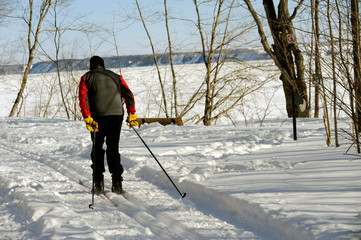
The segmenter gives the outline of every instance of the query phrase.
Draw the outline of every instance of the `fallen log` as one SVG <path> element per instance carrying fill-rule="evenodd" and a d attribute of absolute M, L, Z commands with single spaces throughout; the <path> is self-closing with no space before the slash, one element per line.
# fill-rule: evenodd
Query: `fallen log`
<path fill-rule="evenodd" d="M 177 126 L 183 126 L 183 122 L 181 118 L 137 118 L 139 125 L 140 127 L 143 124 L 147 123 L 148 124 L 155 122 L 157 122 L 164 126 L 166 125 L 173 124 L 177 124 Z"/>

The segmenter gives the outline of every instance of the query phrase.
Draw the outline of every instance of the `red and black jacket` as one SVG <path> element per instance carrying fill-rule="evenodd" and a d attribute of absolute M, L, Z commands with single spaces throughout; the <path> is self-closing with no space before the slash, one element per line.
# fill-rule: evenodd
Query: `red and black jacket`
<path fill-rule="evenodd" d="M 79 86 L 79 103 L 82 115 L 85 118 L 89 116 L 95 117 L 113 115 L 124 115 L 123 103 L 123 99 L 126 105 L 127 113 L 136 113 L 135 107 L 134 96 L 122 76 L 98 66 L 96 69 L 89 71 L 81 77 L 81 80 Z"/>

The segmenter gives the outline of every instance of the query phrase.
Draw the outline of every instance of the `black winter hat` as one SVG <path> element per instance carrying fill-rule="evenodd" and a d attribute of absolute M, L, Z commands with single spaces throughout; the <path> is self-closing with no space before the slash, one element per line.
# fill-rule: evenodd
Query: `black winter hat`
<path fill-rule="evenodd" d="M 92 70 L 96 68 L 97 68 L 98 65 L 104 68 L 105 68 L 104 62 L 103 58 L 102 58 L 98 56 L 94 56 L 90 58 L 90 70 Z"/>

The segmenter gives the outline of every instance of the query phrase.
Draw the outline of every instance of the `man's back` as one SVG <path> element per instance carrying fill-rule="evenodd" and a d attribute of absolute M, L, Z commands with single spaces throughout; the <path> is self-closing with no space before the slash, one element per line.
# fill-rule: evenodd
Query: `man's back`
<path fill-rule="evenodd" d="M 122 97 L 120 91 L 120 80 L 121 80 L 119 75 L 109 70 L 107 70 L 101 67 L 95 69 L 88 72 L 84 75 L 86 87 L 88 88 L 87 96 L 90 107 L 91 115 L 95 117 L 99 116 L 118 115 L 123 115 L 124 113 L 122 102 Z"/>

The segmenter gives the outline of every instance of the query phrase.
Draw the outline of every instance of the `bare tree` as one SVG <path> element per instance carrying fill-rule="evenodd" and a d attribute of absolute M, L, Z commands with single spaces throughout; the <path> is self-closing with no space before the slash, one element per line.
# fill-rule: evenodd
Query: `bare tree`
<path fill-rule="evenodd" d="M 153 42 L 144 20 L 141 9 L 139 5 L 138 0 L 135 0 L 140 18 L 149 40 L 153 55 L 153 59 L 156 66 L 157 72 L 162 94 L 162 99 L 164 107 L 163 111 L 168 119 L 169 117 L 167 103 L 164 84 L 163 85 L 161 74 L 158 63 L 157 54 L 156 54 Z"/>
<path fill-rule="evenodd" d="M 16 99 L 10 112 L 9 117 L 13 117 L 15 114 L 23 95 L 24 90 L 26 86 L 29 72 L 34 58 L 35 51 L 37 47 L 39 39 L 39 35 L 41 31 L 41 26 L 52 4 L 52 0 L 43 0 L 40 6 L 38 20 L 35 31 L 33 28 L 34 15 L 33 14 L 34 8 L 33 4 L 33 0 L 29 0 L 29 4 L 28 7 L 24 9 L 24 13 L 22 18 L 27 25 L 28 29 L 27 39 L 28 53 L 28 58 L 27 62 L 23 76 L 21 86 Z"/>
<path fill-rule="evenodd" d="M 320 85 L 322 78 L 321 66 L 320 41 L 320 36 L 319 15 L 319 0 L 311 0 L 313 6 L 315 6 L 310 9 L 313 13 L 312 15 L 314 16 L 312 20 L 313 24 L 312 25 L 313 34 L 315 41 L 314 40 L 315 66 L 315 79 L 314 83 L 315 87 L 314 106 L 314 117 L 317 118 L 319 117 L 319 101 L 320 89 Z"/>
<path fill-rule="evenodd" d="M 245 78 L 242 74 L 242 61 L 231 57 L 230 53 L 232 49 L 237 47 L 236 40 L 249 31 L 247 24 L 241 25 L 235 23 L 234 15 L 232 13 L 237 11 L 239 7 L 234 0 L 226 1 L 227 0 L 209 1 L 201 1 L 193 0 L 197 16 L 196 26 L 200 37 L 200 41 L 202 49 L 202 55 L 206 73 L 201 88 L 204 84 L 204 90 L 201 95 L 204 99 L 204 114 L 199 121 L 203 121 L 203 124 L 207 126 L 210 125 L 222 116 L 227 115 L 229 111 L 239 104 L 244 96 L 250 93 L 263 84 L 255 81 L 248 85 L 244 83 Z M 201 15 L 201 5 L 207 5 L 214 8 L 212 22 L 204 21 L 205 17 Z M 228 62 L 237 62 L 232 70 L 225 71 L 224 68 Z"/>
<path fill-rule="evenodd" d="M 361 55 L 360 26 L 360 22 L 359 1 L 357 0 L 351 0 L 351 20 L 350 18 L 352 30 L 353 58 L 354 78 L 355 94 L 356 112 L 354 121 L 355 123 L 356 141 L 358 149 L 358 153 L 361 153 L 361 149 L 360 145 L 359 134 L 361 130 Z"/>
<path fill-rule="evenodd" d="M 336 76 L 335 55 L 335 44 L 333 32 L 333 28 L 331 18 L 331 5 L 330 0 L 327 0 L 327 18 L 329 30 L 330 40 L 331 53 L 332 61 L 332 65 L 331 63 L 332 69 L 333 89 L 333 107 L 334 121 L 335 141 L 335 147 L 339 147 L 338 135 L 337 114 L 337 103 L 336 105 L 337 99 L 337 80 Z"/>
<path fill-rule="evenodd" d="M 297 43 L 289 44 L 287 38 L 291 34 L 295 36 L 295 29 L 292 22 L 303 3 L 303 0 L 299 1 L 291 16 L 289 13 L 288 6 L 288 0 L 280 0 L 278 7 L 278 15 L 276 12 L 273 0 L 263 0 L 263 4 L 274 43 L 271 48 L 266 37 L 261 21 L 250 0 L 244 0 L 257 25 L 259 34 L 261 38 L 261 42 L 265 51 L 269 54 L 281 72 L 280 80 L 282 81 L 285 94 L 287 113 L 290 118 L 293 114 L 293 96 L 298 95 L 302 97 L 304 101 L 307 101 L 307 87 L 305 82 L 303 57 Z M 297 108 L 295 114 L 299 117 L 309 117 L 309 113 L 310 109 L 307 107 L 305 111 L 301 112 Z"/>
<path fill-rule="evenodd" d="M 64 89 L 66 97 L 66 102 L 68 105 L 68 110 L 72 120 L 82 120 L 83 118 L 80 111 L 78 99 L 78 95 L 79 87 L 78 89 L 80 75 L 79 70 L 84 68 L 84 61 L 76 59 L 76 56 L 82 49 L 78 46 L 84 44 L 81 42 L 72 42 L 73 47 L 69 50 L 68 54 L 63 52 L 62 59 L 62 66 L 63 70 L 61 74 L 62 76 Z M 63 107 L 60 101 L 57 109 L 53 115 L 55 118 Z"/>
<path fill-rule="evenodd" d="M 70 108 L 72 108 L 73 102 L 68 100 L 68 94 L 73 90 L 69 87 L 74 87 L 65 79 L 63 79 L 63 74 L 60 73 L 65 70 L 65 67 L 67 60 L 62 57 L 63 41 L 64 35 L 68 32 L 90 32 L 86 26 L 76 26 L 76 24 L 82 17 L 81 15 L 74 19 L 69 14 L 69 8 L 71 1 L 69 0 L 55 0 L 49 13 L 53 19 L 48 21 L 48 28 L 43 30 L 48 34 L 50 40 L 53 44 L 54 48 L 54 52 L 50 52 L 49 49 L 45 49 L 42 43 L 39 43 L 39 47 L 41 48 L 43 54 L 54 64 L 55 64 L 58 83 L 58 87 L 62 104 L 61 105 L 65 111 L 67 119 L 75 118 L 71 114 Z"/>
<path fill-rule="evenodd" d="M 342 111 L 342 114 L 349 116 L 352 121 L 352 130 L 346 134 L 352 137 L 352 141 L 360 153 L 359 128 L 359 123 L 358 110 L 360 98 L 357 92 L 359 80 L 357 73 L 359 67 L 357 64 L 360 53 L 356 52 L 360 47 L 355 46 L 355 39 L 360 38 L 360 31 L 352 29 L 352 24 L 359 24 L 359 15 L 357 7 L 353 8 L 350 2 L 334 0 L 334 1 L 329 0 L 325 2 L 319 1 L 311 1 L 311 9 L 313 9 L 313 3 L 315 2 L 315 10 L 319 15 L 319 29 L 315 31 L 318 39 L 315 45 L 317 48 L 318 61 L 315 61 L 316 70 L 315 79 L 319 81 L 319 89 L 322 96 L 323 104 L 323 115 L 327 137 L 327 144 L 331 144 L 331 130 L 328 109 L 328 104 L 333 104 L 334 123 L 335 133 L 335 146 L 339 146 L 338 139 L 338 129 L 337 118 L 339 114 L 337 111 Z M 352 16 L 357 18 L 352 20 Z M 354 9 L 356 13 L 353 14 Z"/>
<path fill-rule="evenodd" d="M 326 98 L 327 92 L 325 88 L 324 78 L 323 77 L 321 65 L 320 40 L 320 31 L 319 8 L 320 4 L 319 0 L 315 0 L 314 7 L 310 10 L 315 13 L 311 15 L 314 16 L 312 28 L 313 34 L 315 41 L 314 40 L 315 47 L 314 45 L 315 51 L 314 49 L 315 57 L 315 73 L 314 77 L 315 93 L 315 98 L 314 117 L 317 118 L 319 117 L 319 100 L 320 92 L 322 92 L 323 100 L 323 117 L 325 128 L 327 138 L 326 142 L 329 147 L 331 144 L 331 132 L 330 121 L 328 111 L 327 99 Z M 313 0 L 312 1 L 312 6 L 313 4 Z"/>
<path fill-rule="evenodd" d="M 360 132 L 361 126 L 361 50 L 360 29 L 361 31 L 360 22 L 359 1 L 357 0 L 351 0 L 351 17 L 350 22 L 351 20 L 352 34 L 353 56 L 354 77 L 355 83 L 356 100 L 357 122 L 357 128 Z"/>
<path fill-rule="evenodd" d="M 352 76 L 351 62 L 352 48 L 349 43 L 351 42 L 349 38 L 350 33 L 349 28 L 351 30 L 349 18 L 350 20 L 349 6 L 341 4 L 344 2 L 335 1 L 336 5 L 338 20 L 338 51 L 339 55 L 336 72 L 338 76 L 339 80 L 338 82 L 345 91 L 346 91 L 349 98 L 349 102 L 345 102 L 343 99 L 339 99 L 338 102 L 339 108 L 351 118 L 353 123 L 353 132 L 348 134 L 353 137 L 352 142 L 355 143 L 357 148 L 357 152 L 360 153 L 361 149 L 359 138 L 359 134 L 357 124 L 357 117 L 355 103 L 357 101 L 355 98 L 355 87 L 354 80 Z"/>
<path fill-rule="evenodd" d="M 211 121 L 210 120 L 212 116 L 212 108 L 213 100 L 211 96 L 212 86 L 211 74 L 212 68 L 213 59 L 215 52 L 215 41 L 217 30 L 218 25 L 219 27 L 219 21 L 223 4 L 224 4 L 225 0 L 217 1 L 215 7 L 217 7 L 216 12 L 214 17 L 214 21 L 212 25 L 212 29 L 211 33 L 209 46 L 207 46 L 206 39 L 203 32 L 203 28 L 201 24 L 201 17 L 199 9 L 199 3 L 195 0 L 193 0 L 196 9 L 197 15 L 197 27 L 200 35 L 202 47 L 202 52 L 203 60 L 205 64 L 207 70 L 205 78 L 206 91 L 205 92 L 205 99 L 204 114 L 203 121 L 204 125 L 210 125 Z M 209 47 L 209 51 L 207 51 L 207 47 Z"/>
<path fill-rule="evenodd" d="M 52 14 L 54 19 L 53 26 L 53 30 L 48 32 L 50 33 L 54 33 L 53 35 L 53 39 L 55 50 L 55 59 L 49 58 L 55 63 L 57 71 L 58 84 L 60 92 L 62 102 L 68 119 L 70 119 L 70 116 L 67 103 L 66 102 L 66 97 L 64 92 L 63 85 L 61 80 L 60 67 L 60 49 L 62 45 L 61 46 L 62 35 L 68 28 L 68 26 L 66 27 L 61 26 L 62 22 L 59 18 L 59 12 L 65 9 L 60 9 L 62 6 L 63 1 L 55 0 L 54 3 Z"/>
<path fill-rule="evenodd" d="M 176 76 L 174 68 L 173 59 L 173 50 L 172 43 L 170 35 L 169 22 L 168 15 L 167 0 L 164 0 L 165 17 L 165 21 L 167 33 L 168 42 L 169 54 L 169 59 L 171 68 L 172 76 L 173 82 L 172 80 L 173 86 L 173 95 L 174 103 L 175 117 L 177 117 L 179 116 L 178 107 L 178 96 L 176 84 L 177 84 Z"/>

